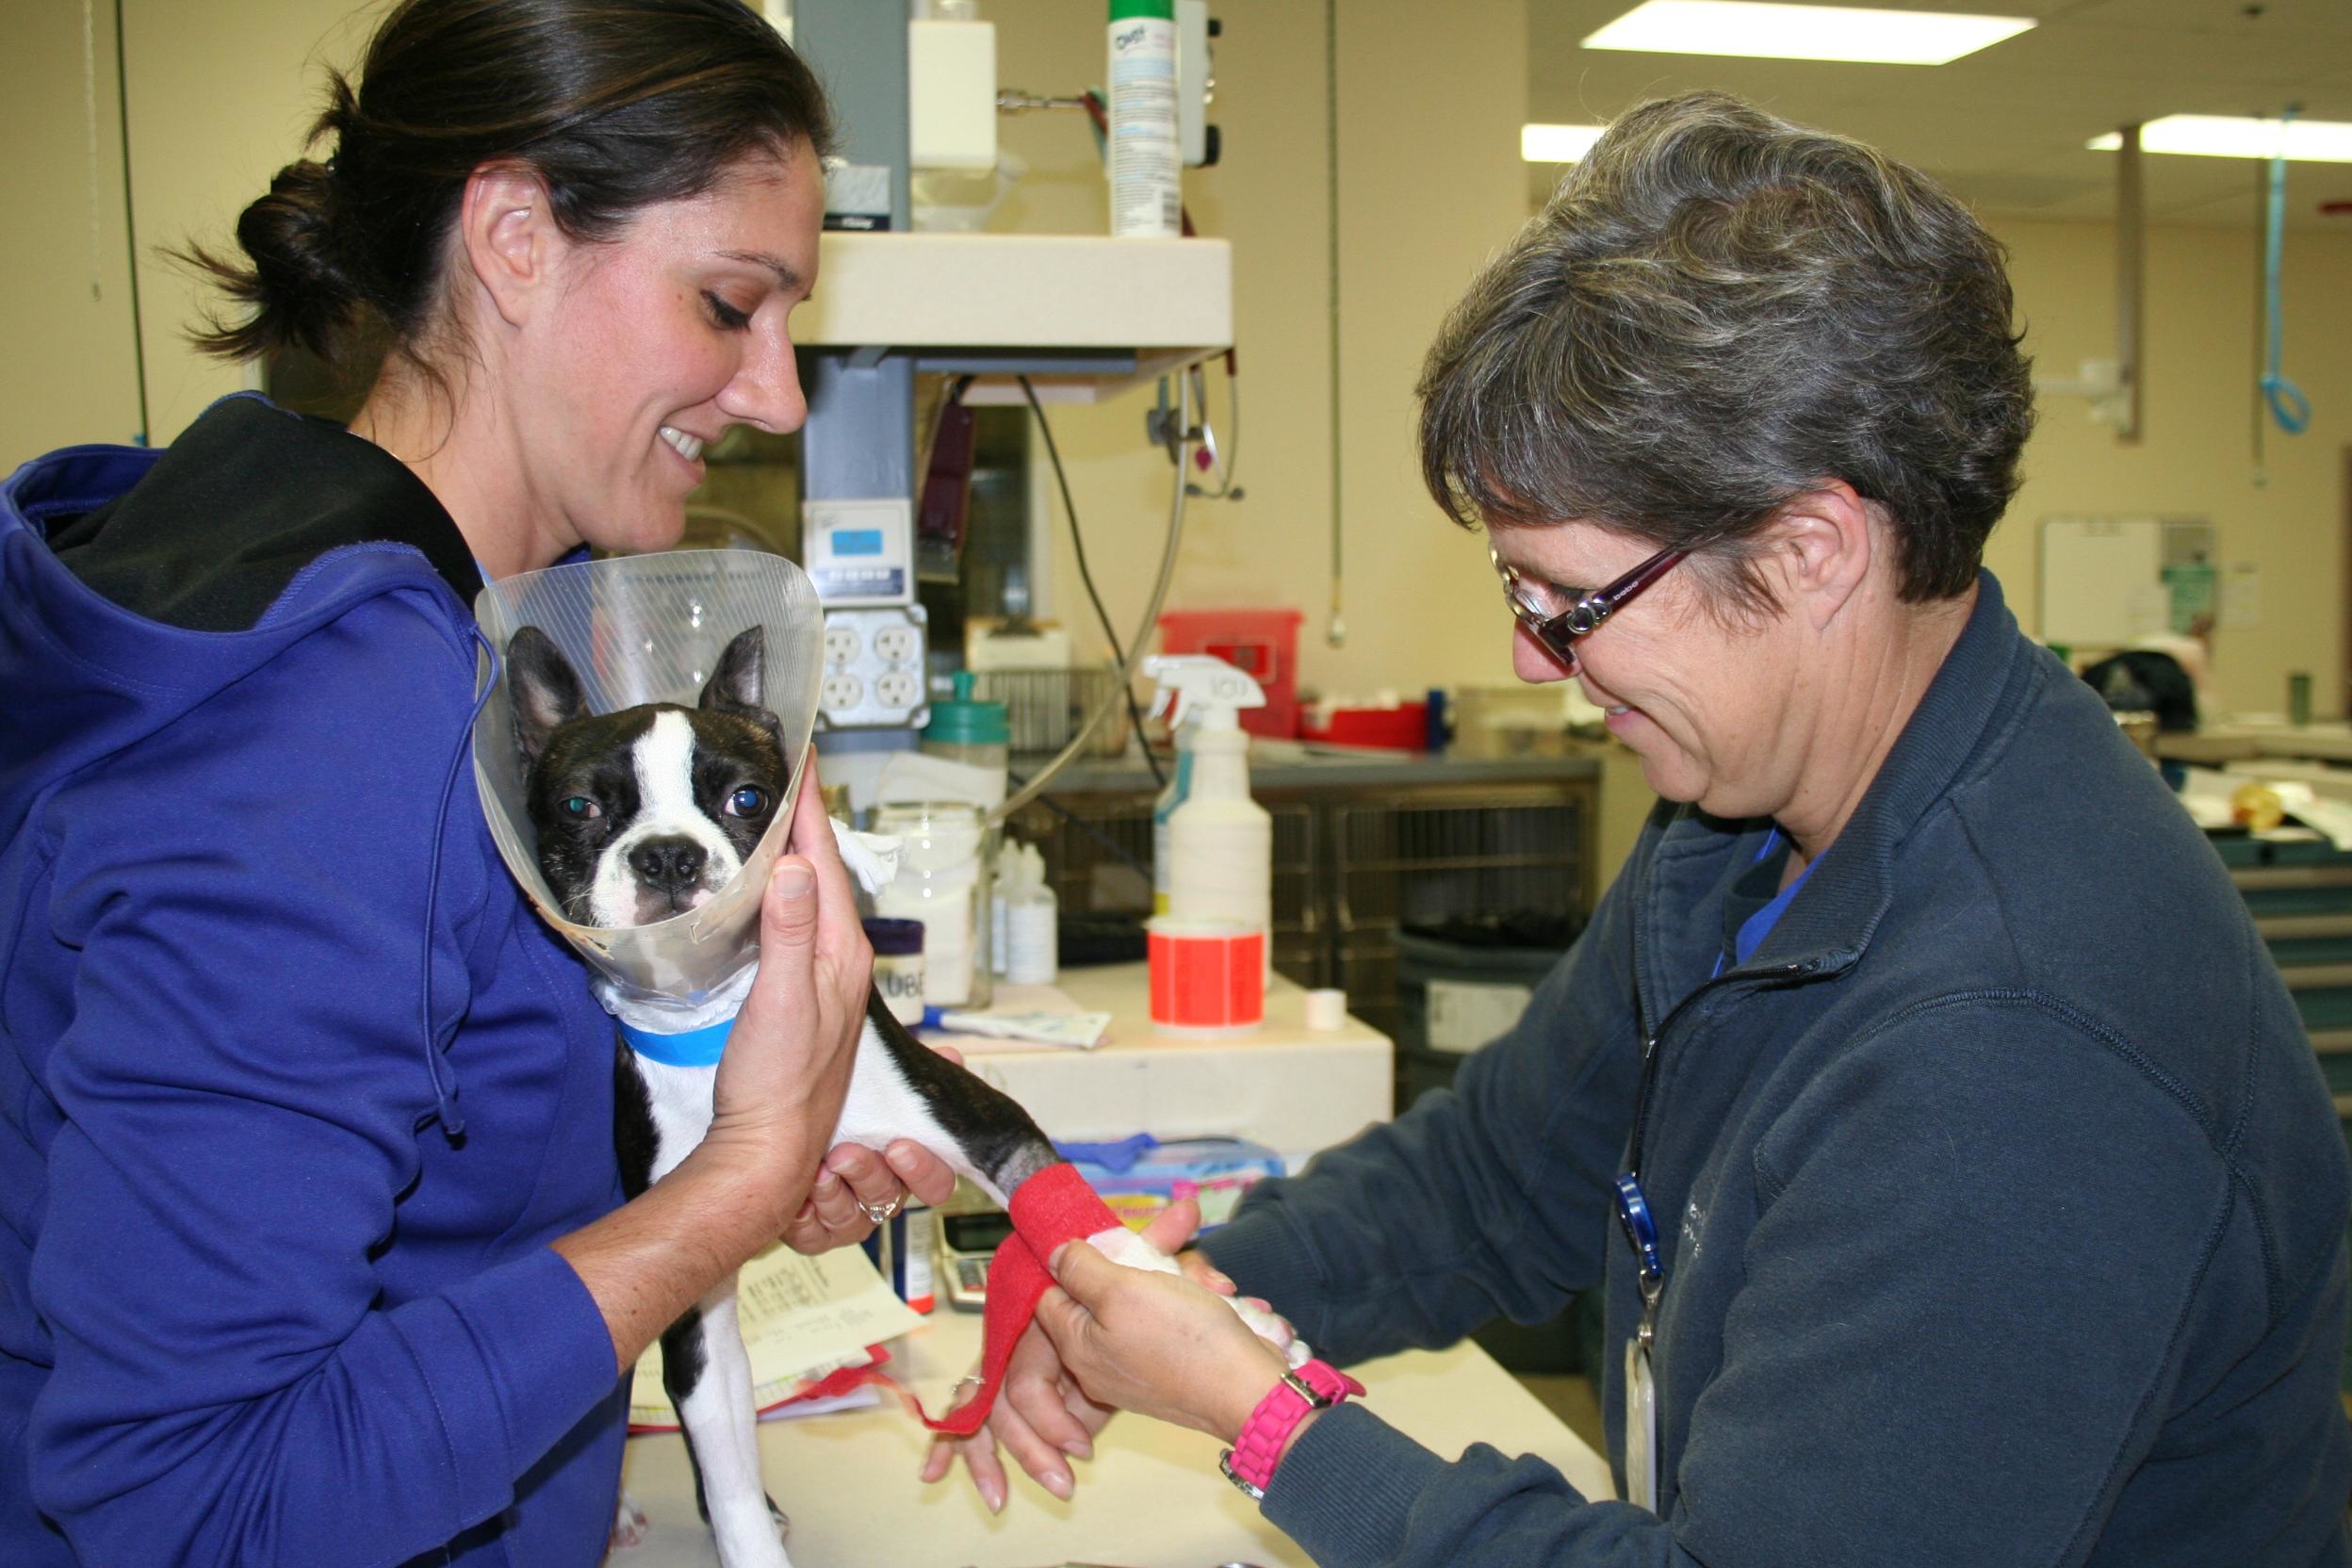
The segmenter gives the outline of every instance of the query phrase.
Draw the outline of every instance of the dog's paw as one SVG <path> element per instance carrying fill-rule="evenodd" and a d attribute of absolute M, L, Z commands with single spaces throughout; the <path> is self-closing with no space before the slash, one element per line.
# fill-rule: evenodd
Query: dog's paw
<path fill-rule="evenodd" d="M 631 1549 L 641 1546 L 650 1534 L 649 1519 L 625 1490 L 620 1494 L 609 1541 L 609 1550 L 616 1551 Z"/>
<path fill-rule="evenodd" d="M 1181 1276 L 1183 1269 L 1176 1260 L 1123 1226 L 1090 1235 L 1086 1240 L 1111 1261 L 1123 1266 Z M 1288 1364 L 1295 1369 L 1312 1357 L 1312 1350 L 1284 1319 L 1239 1296 L 1224 1298 L 1248 1328 L 1283 1354 Z"/>

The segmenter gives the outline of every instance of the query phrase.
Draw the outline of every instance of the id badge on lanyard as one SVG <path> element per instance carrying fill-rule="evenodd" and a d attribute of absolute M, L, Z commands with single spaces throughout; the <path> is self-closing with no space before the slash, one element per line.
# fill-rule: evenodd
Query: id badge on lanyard
<path fill-rule="evenodd" d="M 1637 1332 L 1626 1344 L 1624 1379 L 1625 1500 L 1656 1513 L 1658 1507 L 1657 1400 L 1652 1361 L 1658 1305 L 1662 1293 L 1662 1264 L 1655 1224 L 1637 1179 L 1630 1173 L 1616 1178 L 1618 1216 L 1640 1261 L 1639 1287 L 1643 1304 Z"/>
<path fill-rule="evenodd" d="M 1625 1467 L 1627 1500 L 1655 1513 L 1659 1506 L 1656 1467 L 1658 1444 L 1656 1393 L 1649 1350 L 1653 1329 L 1647 1310 L 1638 1334 L 1626 1342 L 1625 1380 Z"/>

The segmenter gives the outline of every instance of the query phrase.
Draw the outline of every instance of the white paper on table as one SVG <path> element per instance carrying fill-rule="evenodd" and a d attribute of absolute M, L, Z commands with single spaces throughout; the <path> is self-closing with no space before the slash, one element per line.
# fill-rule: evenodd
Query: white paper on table
<path fill-rule="evenodd" d="M 1055 984 L 1016 985 L 1000 980 L 995 986 L 990 1005 L 982 1009 L 946 1008 L 942 1011 L 1007 1015 L 1037 1013 L 1069 1016 L 1087 1011 Z M 927 1043 L 951 1045 L 967 1054 L 995 1050 L 1030 1052 L 1056 1048 L 1041 1046 L 1037 1043 L 934 1028 L 917 1029 L 918 1037 Z M 1093 1046 L 1073 1049 L 1094 1050 L 1112 1037 L 1117 1021 Z"/>
<path fill-rule="evenodd" d="M 2337 851 L 2352 850 L 2352 804 L 2319 796 L 2310 784 L 2299 781 L 2273 779 L 2264 781 L 2278 792 L 2286 810 L 2304 824 L 2326 837 Z"/>
<path fill-rule="evenodd" d="M 765 1411 L 836 1369 L 869 1364 L 868 1348 L 919 1327 L 923 1318 L 899 1299 L 858 1247 L 839 1248 L 816 1257 L 805 1257 L 779 1243 L 754 1257 L 738 1275 L 737 1308 L 754 1382 L 755 1406 Z M 662 1385 L 660 1345 L 649 1346 L 635 1368 L 629 1419 L 635 1426 L 675 1428 L 678 1417 Z"/>

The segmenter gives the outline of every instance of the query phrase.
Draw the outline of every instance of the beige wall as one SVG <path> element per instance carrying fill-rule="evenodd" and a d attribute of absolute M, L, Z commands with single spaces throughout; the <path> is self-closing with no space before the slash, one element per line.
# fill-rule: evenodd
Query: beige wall
<path fill-rule="evenodd" d="M 1239 502 L 1195 502 L 1172 604 L 1296 605 L 1310 612 L 1300 663 L 1308 685 L 1352 692 L 1510 679 L 1506 629 L 1478 542 L 1446 526 L 1422 495 L 1412 463 L 1410 387 L 1419 356 L 1446 306 L 1526 213 L 1524 172 L 1510 155 L 1524 111 L 1525 0 L 1432 11 L 1405 0 L 1348 0 L 1340 7 L 1341 480 L 1346 501 L 1347 646 L 1328 646 L 1331 454 L 1324 6 L 1283 0 L 1227 8 L 1215 118 L 1226 131 L 1226 165 L 1186 176 L 1187 199 L 1200 229 L 1235 241 L 1236 331 L 1245 383 Z M 1991 547 L 1991 561 L 2031 626 L 2039 518 L 2080 513 L 2204 514 L 2216 523 L 2223 560 L 2262 569 L 2262 624 L 2222 634 L 2214 678 L 2229 707 L 2278 708 L 2285 670 L 2311 669 L 2323 711 L 2337 708 L 2345 449 L 2352 446 L 2352 237 L 2292 236 L 2288 268 L 2289 367 L 2319 410 L 2311 433 L 2272 437 L 2269 485 L 2254 487 L 2247 444 L 2256 265 L 2251 235 L 2208 229 L 2156 230 L 2148 256 L 2147 440 L 2131 448 L 2091 424 L 2080 400 L 2052 400 L 2028 457 L 2028 485 Z M 349 61 L 373 11 L 335 0 L 125 0 L 133 147 L 152 426 L 166 440 L 241 374 L 193 355 L 182 336 L 203 298 L 153 247 L 190 237 L 218 241 L 275 169 L 294 155 L 318 99 L 319 61 Z M 43 215 L 0 239 L 0 328 L 25 374 L 0 384 L 0 465 L 67 439 L 123 439 L 136 425 L 107 24 L 111 7 L 98 6 L 98 185 L 88 179 L 78 5 L 41 0 L 0 22 L 7 57 L 35 60 L 6 104 L 10 211 Z M 1124 634 L 1144 605 L 1167 503 L 1168 468 L 1139 438 L 1144 395 L 1055 414 L 1101 584 Z M 2002 222 L 2034 351 L 2052 375 L 2112 351 L 2112 267 L 2103 225 Z M 1008 120 L 1004 141 L 1032 166 L 997 226 L 1102 233 L 1105 204 L 1090 136 L 1075 115 Z M 1102 80 L 1100 8 L 1089 0 L 990 0 L 1004 84 L 1059 93 Z M 1085 624 L 1065 535 L 1055 527 L 1056 609 Z"/>
<path fill-rule="evenodd" d="M 2148 244 L 2145 436 L 2129 445 L 2091 423 L 2082 399 L 2046 399 L 2026 462 L 2026 485 L 1990 546 L 1988 560 L 2030 629 L 2038 587 L 2036 531 L 2043 517 L 2083 514 L 2204 516 L 2215 526 L 2220 564 L 2251 563 L 2260 569 L 2260 624 L 2218 632 L 2213 672 L 2218 702 L 2231 710 L 2283 710 L 2285 672 L 2311 671 L 2319 710 L 2340 712 L 2345 651 L 2340 642 L 2344 586 L 2345 464 L 2352 433 L 2352 237 L 2290 233 L 2285 253 L 2286 370 L 2313 402 L 2312 427 L 2298 437 L 2267 432 L 2267 484 L 2255 485 L 2250 436 L 2260 258 L 2254 235 L 2207 227 L 2152 230 Z M 2107 224 L 1993 223 L 2011 247 L 2013 276 L 2040 373 L 2072 378 L 2081 360 L 2114 356 L 2114 237 Z"/>
<path fill-rule="evenodd" d="M 1299 662 L 1307 685 L 1353 692 L 1511 679 L 1507 630 L 1481 544 L 1446 524 L 1423 495 L 1413 465 L 1411 388 L 1420 354 L 1446 306 L 1525 215 L 1524 172 L 1511 155 L 1525 111 L 1525 8 L 1513 2 L 1434 11 L 1404 0 L 1348 0 L 1338 8 L 1341 415 L 1347 645 L 1330 646 L 1331 458 L 1329 221 L 1324 6 L 1292 0 L 1284 4 L 1226 8 L 1213 119 L 1224 128 L 1224 165 L 1186 174 L 1186 201 L 1200 231 L 1233 239 L 1235 308 L 1244 406 L 1237 473 L 1246 499 L 1193 503 L 1171 606 L 1297 606 L 1308 612 Z M 1054 414 L 1099 581 L 1123 637 L 1146 603 L 1168 497 L 1168 466 L 1140 445 L 1141 397 Z M 998 228 L 1104 232 L 1102 172 L 1083 124 L 1067 116 L 1009 121 L 1003 137 L 1033 172 L 998 218 Z M 1058 92 L 1102 80 L 1102 42 L 1089 8 L 1061 0 L 994 0 L 1003 82 Z M 1086 615 L 1064 536 L 1057 532 L 1054 605 L 1073 625 Z M 1211 377 L 1211 415 L 1222 422 L 1224 388 Z"/>
<path fill-rule="evenodd" d="M 39 451 L 75 441 L 133 441 L 139 427 L 112 8 L 62 0 L 20 0 L 0 23 L 0 58 L 9 61 L 8 90 L 0 95 L 0 200 L 9 219 L 0 226 L 0 342 L 6 342 L 9 373 L 0 377 L 0 475 Z"/>

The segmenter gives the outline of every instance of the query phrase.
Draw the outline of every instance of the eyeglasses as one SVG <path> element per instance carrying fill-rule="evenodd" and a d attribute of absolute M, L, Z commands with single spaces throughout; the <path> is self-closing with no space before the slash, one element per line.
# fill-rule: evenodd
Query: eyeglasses
<path fill-rule="evenodd" d="M 1672 548 L 1656 553 L 1607 586 L 1581 595 L 1541 579 L 1525 577 L 1490 548 L 1490 559 L 1501 579 L 1505 596 L 1517 619 L 1567 673 L 1574 674 L 1578 665 L 1575 645 L 1632 600 L 1685 558 L 1689 551 Z"/>

